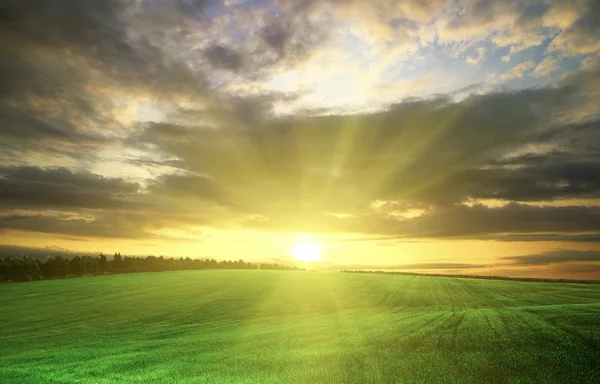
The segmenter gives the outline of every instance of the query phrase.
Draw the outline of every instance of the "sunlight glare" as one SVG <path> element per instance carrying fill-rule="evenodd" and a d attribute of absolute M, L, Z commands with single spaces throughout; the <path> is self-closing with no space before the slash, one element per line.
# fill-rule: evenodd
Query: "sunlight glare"
<path fill-rule="evenodd" d="M 310 241 L 300 241 L 295 243 L 292 250 L 292 255 L 295 260 L 304 261 L 302 262 L 320 261 L 322 256 L 321 251 L 317 243 Z"/>

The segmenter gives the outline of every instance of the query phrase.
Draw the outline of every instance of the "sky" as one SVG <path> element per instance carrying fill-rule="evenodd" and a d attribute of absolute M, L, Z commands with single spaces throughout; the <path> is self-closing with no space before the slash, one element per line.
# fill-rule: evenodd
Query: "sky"
<path fill-rule="evenodd" d="M 89 252 L 289 261 L 298 241 L 314 241 L 322 252 L 321 269 L 360 268 L 467 274 L 600 279 L 600 2 L 594 0 L 557 1 L 423 0 L 295 0 L 4 0 L 0 10 L 0 244 Z"/>

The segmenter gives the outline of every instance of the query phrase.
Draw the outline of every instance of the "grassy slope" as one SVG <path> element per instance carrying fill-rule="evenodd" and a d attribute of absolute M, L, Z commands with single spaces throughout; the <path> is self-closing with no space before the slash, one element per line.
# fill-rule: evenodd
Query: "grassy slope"
<path fill-rule="evenodd" d="M 267 271 L 186 271 L 165 273 L 120 275 L 6 285 L 0 286 L 0 383 L 246 383 L 321 383 L 516 382 L 595 382 L 600 375 L 600 286 L 423 277 L 330 273 Z"/>

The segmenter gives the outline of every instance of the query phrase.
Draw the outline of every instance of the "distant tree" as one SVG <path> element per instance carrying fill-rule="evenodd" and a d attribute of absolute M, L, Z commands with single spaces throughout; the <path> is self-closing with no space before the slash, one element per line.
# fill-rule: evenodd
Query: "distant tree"
<path fill-rule="evenodd" d="M 77 255 L 69 259 L 60 256 L 50 257 L 43 263 L 37 258 L 23 257 L 12 260 L 8 257 L 0 260 L 0 282 L 37 280 L 43 278 L 50 278 L 70 276 L 79 276 L 109 272 L 120 273 L 148 272 L 174 270 L 228 269 L 264 269 L 299 270 L 299 268 L 277 264 L 264 263 L 260 264 L 247 263 L 240 259 L 236 261 L 226 260 L 218 261 L 214 259 L 171 258 L 157 257 L 152 256 L 142 257 L 123 256 L 116 252 L 111 262 L 102 254 L 96 257 L 86 255 L 82 256 Z"/>
<path fill-rule="evenodd" d="M 4 276 L 5 281 L 16 281 L 15 278 L 15 270 L 13 267 L 13 260 L 10 259 L 10 257 L 6 257 L 4 260 L 5 265 L 5 269 Z"/>
<path fill-rule="evenodd" d="M 55 260 L 53 257 L 49 257 L 46 261 L 42 266 L 42 273 L 45 278 L 53 278 L 57 276 L 57 269 Z"/>
<path fill-rule="evenodd" d="M 56 268 L 56 276 L 59 277 L 64 277 L 68 275 L 69 271 L 69 265 L 68 261 L 64 259 L 60 256 L 56 256 L 55 260 Z"/>
<path fill-rule="evenodd" d="M 6 261 L 5 259 L 0 259 L 0 282 L 8 281 L 9 279 L 9 265 Z"/>
<path fill-rule="evenodd" d="M 98 273 L 103 273 L 108 270 L 108 261 L 105 255 L 101 253 L 100 253 L 99 257 L 97 261 L 97 269 Z"/>
<path fill-rule="evenodd" d="M 129 257 L 125 256 L 122 260 L 122 271 L 132 273 L 130 272 L 135 272 L 135 260 L 133 257 Z M 120 253 L 116 256 L 120 257 Z"/>
<path fill-rule="evenodd" d="M 115 272 L 122 272 L 123 268 L 123 258 L 122 258 L 120 253 L 115 253 L 113 257 L 113 259 L 110 263 L 110 264 L 112 268 Z"/>
<path fill-rule="evenodd" d="M 69 273 L 73 275 L 79 276 L 84 274 L 83 271 L 83 264 L 80 256 L 75 256 L 68 262 L 69 264 Z"/>
<path fill-rule="evenodd" d="M 10 281 L 29 281 L 41 279 L 41 272 L 38 263 L 33 259 L 29 257 L 24 257 L 24 258 L 12 260 L 8 258 L 4 260 L 4 266 L 3 279 Z"/>
<path fill-rule="evenodd" d="M 30 257 L 27 261 L 28 266 L 27 268 L 28 272 L 28 276 L 33 280 L 41 280 L 42 276 L 42 272 L 40 266 L 40 264 L 38 264 L 38 260 L 34 259 Z"/>
<path fill-rule="evenodd" d="M 87 275 L 90 274 L 95 274 L 97 270 L 97 266 L 96 259 L 89 256 L 83 256 L 82 258 L 83 274 Z"/>

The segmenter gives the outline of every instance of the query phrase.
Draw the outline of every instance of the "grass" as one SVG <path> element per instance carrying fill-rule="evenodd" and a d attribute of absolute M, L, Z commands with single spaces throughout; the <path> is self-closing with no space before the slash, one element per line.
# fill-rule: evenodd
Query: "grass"
<path fill-rule="evenodd" d="M 0 383 L 309 383 L 483 383 L 596 383 L 600 374 L 600 286 L 388 275 L 274 271 L 182 271 L 108 276 L 0 285 Z"/>

